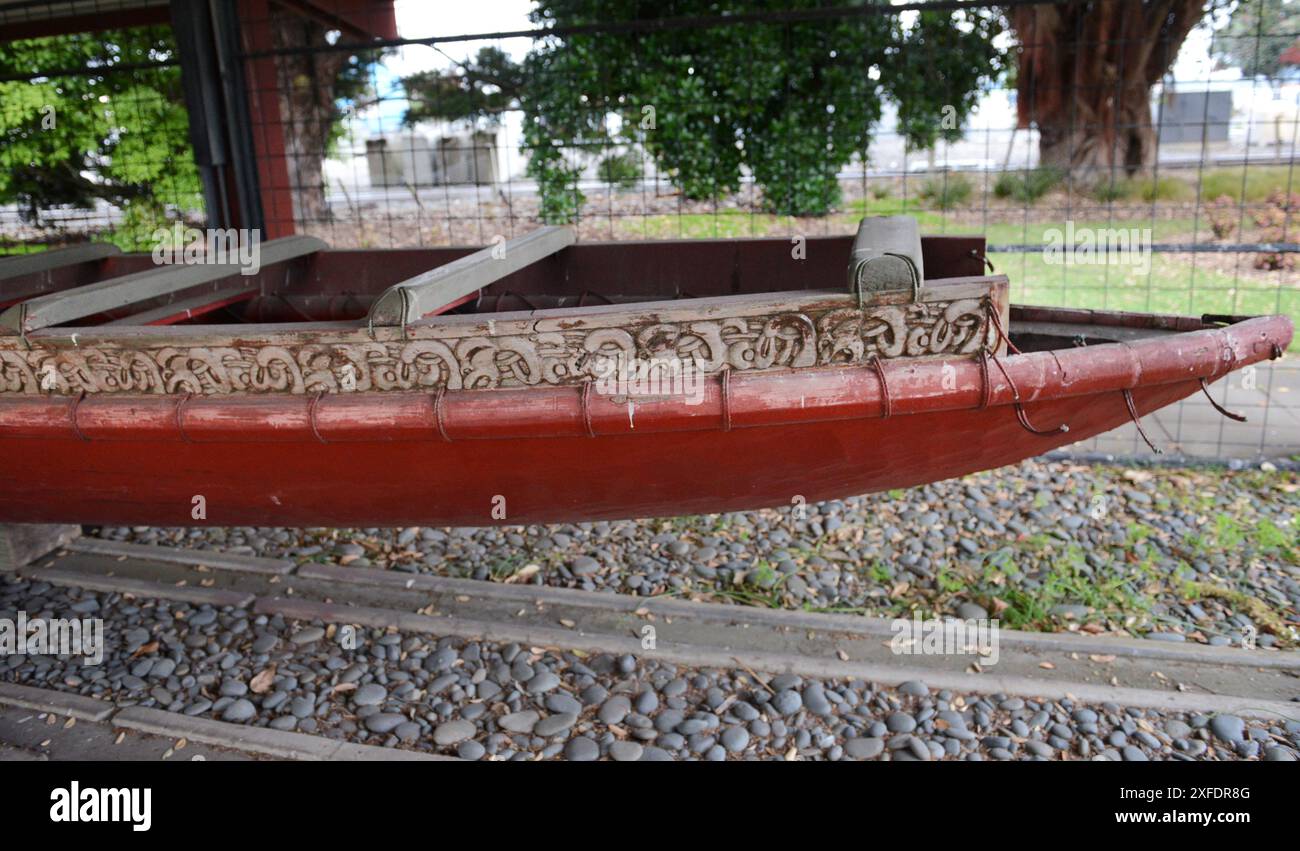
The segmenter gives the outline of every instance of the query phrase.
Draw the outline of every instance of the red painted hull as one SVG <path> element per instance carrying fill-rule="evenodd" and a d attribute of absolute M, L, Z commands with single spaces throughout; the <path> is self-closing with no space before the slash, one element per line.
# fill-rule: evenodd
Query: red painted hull
<path fill-rule="evenodd" d="M 852 366 L 736 376 L 709 384 L 698 406 L 674 398 L 638 401 L 634 408 L 569 387 L 448 392 L 440 404 L 428 393 L 372 393 L 330 396 L 187 397 L 110 395 L 83 399 L 0 396 L 0 522 L 180 525 L 491 525 L 729 511 L 834 498 L 934 481 L 1008 464 L 1117 427 L 1129 419 L 1124 389 L 1143 415 L 1178 400 L 1234 369 L 1275 356 L 1289 345 L 1293 328 L 1286 317 L 1264 317 L 1217 329 L 1180 333 L 1128 343 L 1044 351 L 1002 359 L 1010 379 L 969 359 L 886 362 L 884 383 L 871 367 Z M 1038 429 L 1068 424 L 1069 433 L 1031 434 L 1016 419 L 1012 381 Z M 204 497 L 206 518 L 192 517 L 193 497 Z"/>

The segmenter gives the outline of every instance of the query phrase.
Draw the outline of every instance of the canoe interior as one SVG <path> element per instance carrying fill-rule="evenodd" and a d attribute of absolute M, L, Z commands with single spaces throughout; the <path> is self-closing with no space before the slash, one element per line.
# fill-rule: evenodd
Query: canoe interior
<path fill-rule="evenodd" d="M 807 237 L 801 260 L 793 256 L 796 246 L 788 239 L 687 240 L 576 244 L 483 288 L 480 296 L 454 308 L 449 313 L 501 312 L 811 290 L 844 289 L 852 236 Z M 255 275 L 233 277 L 198 290 L 200 294 L 249 288 L 257 290 L 251 298 L 231 301 L 183 322 L 188 325 L 341 321 L 361 321 L 377 297 L 388 287 L 476 252 L 478 246 L 371 250 L 326 250 L 263 268 Z M 42 272 L 0 280 L 0 309 L 23 300 L 158 267 L 150 254 L 122 254 Z M 984 276 L 984 237 L 923 237 L 922 250 L 927 281 Z M 141 317 L 163 313 L 165 305 L 182 303 L 193 294 L 185 292 L 77 321 L 76 326 L 147 324 Z"/>

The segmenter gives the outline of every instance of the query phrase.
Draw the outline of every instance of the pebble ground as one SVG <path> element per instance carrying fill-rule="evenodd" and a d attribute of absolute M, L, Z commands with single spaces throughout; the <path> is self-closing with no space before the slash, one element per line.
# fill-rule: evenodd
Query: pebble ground
<path fill-rule="evenodd" d="M 907 490 L 775 510 L 636 521 L 483 528 L 329 529 L 248 528 L 177 529 L 112 527 L 97 531 L 104 538 L 432 574 L 765 606 L 897 616 L 912 613 L 999 618 L 1005 627 L 1048 631 L 1069 630 L 1221 645 L 1294 646 L 1300 619 L 1300 475 L 1293 471 L 1142 468 L 1037 461 Z"/>
<path fill-rule="evenodd" d="M 652 650 L 639 657 L 556 651 L 500 643 L 331 626 L 221 608 L 82 591 L 11 576 L 0 578 L 0 617 L 102 617 L 107 647 L 102 665 L 85 666 L 76 658 L 16 655 L 0 658 L 0 679 L 230 722 L 454 755 L 473 760 L 715 760 L 738 759 L 1045 760 L 1295 760 L 1300 749 L 1300 721 L 1198 715 L 1000 695 L 984 696 L 932 690 L 919 681 L 888 687 L 856 680 L 821 680 L 783 674 L 763 680 L 748 671 L 691 669 L 655 661 Z"/>

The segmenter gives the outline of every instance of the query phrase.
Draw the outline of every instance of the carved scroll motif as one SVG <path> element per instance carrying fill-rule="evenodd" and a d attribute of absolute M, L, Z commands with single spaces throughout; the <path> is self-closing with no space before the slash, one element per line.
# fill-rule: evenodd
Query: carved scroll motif
<path fill-rule="evenodd" d="M 987 303 L 977 298 L 951 301 L 828 310 L 647 324 L 636 327 L 569 330 L 385 342 L 353 342 L 223 347 L 140 347 L 80 346 L 74 349 L 0 348 L 0 393 L 47 394 L 108 393 L 206 395 L 430 390 L 444 387 L 451 390 L 577 384 L 597 376 L 601 358 L 681 358 L 708 374 L 723 370 L 754 371 L 859 363 L 873 357 L 888 358 L 973 354 L 988 334 Z"/>

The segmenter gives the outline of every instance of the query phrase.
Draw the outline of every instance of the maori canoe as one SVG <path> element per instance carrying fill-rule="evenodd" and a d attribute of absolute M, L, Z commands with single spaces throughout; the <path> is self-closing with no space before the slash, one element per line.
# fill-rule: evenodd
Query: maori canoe
<path fill-rule="evenodd" d="M 1169 316 L 1010 305 L 1007 277 L 987 273 L 982 237 L 919 238 L 919 255 L 873 280 L 854 237 L 575 244 L 569 230 L 546 228 L 484 249 L 334 250 L 307 236 L 264 243 L 257 272 L 220 265 L 156 266 L 151 256 L 79 249 L 0 267 L 0 522 L 179 525 L 457 525 L 518 524 L 734 511 L 907 487 L 1004 465 L 1110 430 L 1199 391 L 1234 370 L 1283 354 L 1293 337 L 1287 317 Z"/>

